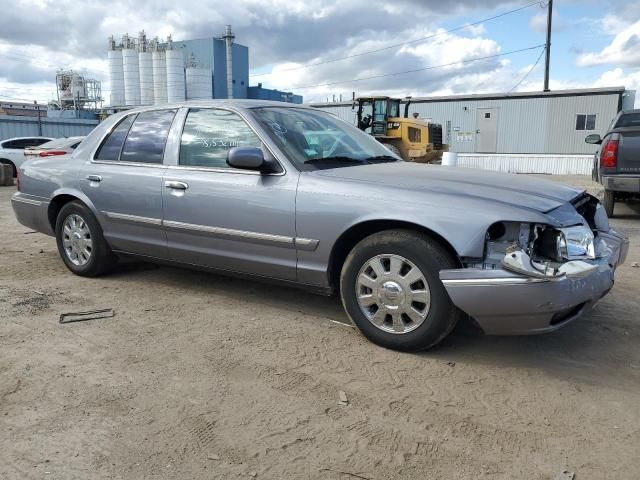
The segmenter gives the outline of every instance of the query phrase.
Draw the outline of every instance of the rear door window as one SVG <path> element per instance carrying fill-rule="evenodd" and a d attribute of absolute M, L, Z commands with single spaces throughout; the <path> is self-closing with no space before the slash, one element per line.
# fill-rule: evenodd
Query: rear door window
<path fill-rule="evenodd" d="M 129 131 L 123 147 L 120 159 L 123 162 L 130 162 L 160 164 L 163 162 L 163 158 L 164 150 L 169 131 L 175 115 L 176 110 L 160 110 L 143 112 L 138 115 Z"/>
<path fill-rule="evenodd" d="M 136 115 L 131 115 L 124 118 L 106 138 L 103 142 L 95 156 L 95 160 L 110 160 L 115 161 L 119 160 L 120 154 L 124 141 Z"/>

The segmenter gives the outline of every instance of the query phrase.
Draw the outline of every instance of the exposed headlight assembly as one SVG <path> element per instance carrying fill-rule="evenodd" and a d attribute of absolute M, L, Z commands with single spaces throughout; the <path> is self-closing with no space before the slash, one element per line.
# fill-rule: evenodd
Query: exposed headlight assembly
<path fill-rule="evenodd" d="M 597 269 L 597 265 L 584 261 L 595 258 L 594 234 L 587 224 L 561 228 L 555 228 L 548 225 L 510 222 L 499 222 L 490 226 L 486 235 L 485 251 L 482 268 L 495 268 L 499 265 L 503 268 L 520 274 L 547 279 L 560 279 L 566 277 L 579 277 L 587 275 Z"/>
<path fill-rule="evenodd" d="M 561 234 L 564 238 L 563 244 L 564 244 L 563 256 L 566 260 L 581 259 L 595 259 L 595 254 L 594 235 L 591 229 L 585 225 L 579 225 L 581 226 L 576 226 L 560 229 Z"/>
<path fill-rule="evenodd" d="M 593 233 L 589 227 L 584 225 L 573 226 L 558 229 L 550 228 L 546 228 L 539 233 L 536 243 L 535 253 L 539 255 L 553 260 L 559 262 L 582 259 L 595 259 L 595 254 L 594 237 Z"/>

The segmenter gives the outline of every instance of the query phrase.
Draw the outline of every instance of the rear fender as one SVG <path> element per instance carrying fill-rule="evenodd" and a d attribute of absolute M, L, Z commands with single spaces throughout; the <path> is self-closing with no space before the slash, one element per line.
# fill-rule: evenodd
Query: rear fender
<path fill-rule="evenodd" d="M 54 191 L 51 197 L 50 204 L 50 208 L 54 204 L 54 200 L 58 197 L 65 195 L 71 196 L 76 198 L 89 208 L 98 221 L 100 222 L 101 218 L 101 215 L 91 200 L 81 191 L 75 189 L 67 188 L 61 188 Z"/>

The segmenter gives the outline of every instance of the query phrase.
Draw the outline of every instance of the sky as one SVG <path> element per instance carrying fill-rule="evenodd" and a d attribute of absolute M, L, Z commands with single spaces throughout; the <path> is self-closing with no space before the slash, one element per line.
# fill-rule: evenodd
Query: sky
<path fill-rule="evenodd" d="M 0 100 L 48 102 L 55 95 L 55 73 L 58 68 L 73 69 L 102 81 L 103 94 L 108 104 L 107 36 L 135 35 L 143 28 L 149 37 L 172 35 L 175 40 L 221 36 L 225 24 L 232 24 L 237 42 L 249 47 L 251 83 L 303 94 L 305 101 L 316 102 L 369 94 L 385 94 L 395 96 L 420 96 L 541 90 L 543 84 L 547 2 L 488 0 L 396 0 L 384 2 L 375 0 L 151 0 L 84 1 L 80 0 L 0 0 L 3 21 L 0 30 Z M 554 5 L 551 56 L 551 89 L 621 86 L 640 90 L 640 1 L 620 0 L 555 0 Z"/>

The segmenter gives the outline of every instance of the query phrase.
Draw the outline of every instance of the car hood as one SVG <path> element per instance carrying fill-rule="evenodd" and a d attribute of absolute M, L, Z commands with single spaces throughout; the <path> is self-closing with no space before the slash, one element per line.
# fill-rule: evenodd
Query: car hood
<path fill-rule="evenodd" d="M 339 178 L 345 180 L 369 183 L 373 185 L 392 187 L 419 192 L 458 196 L 463 196 L 501 203 L 545 213 L 555 209 L 578 196 L 585 191 L 556 182 L 519 175 L 457 167 L 448 167 L 407 162 L 386 163 L 313 171 L 314 175 Z"/>

